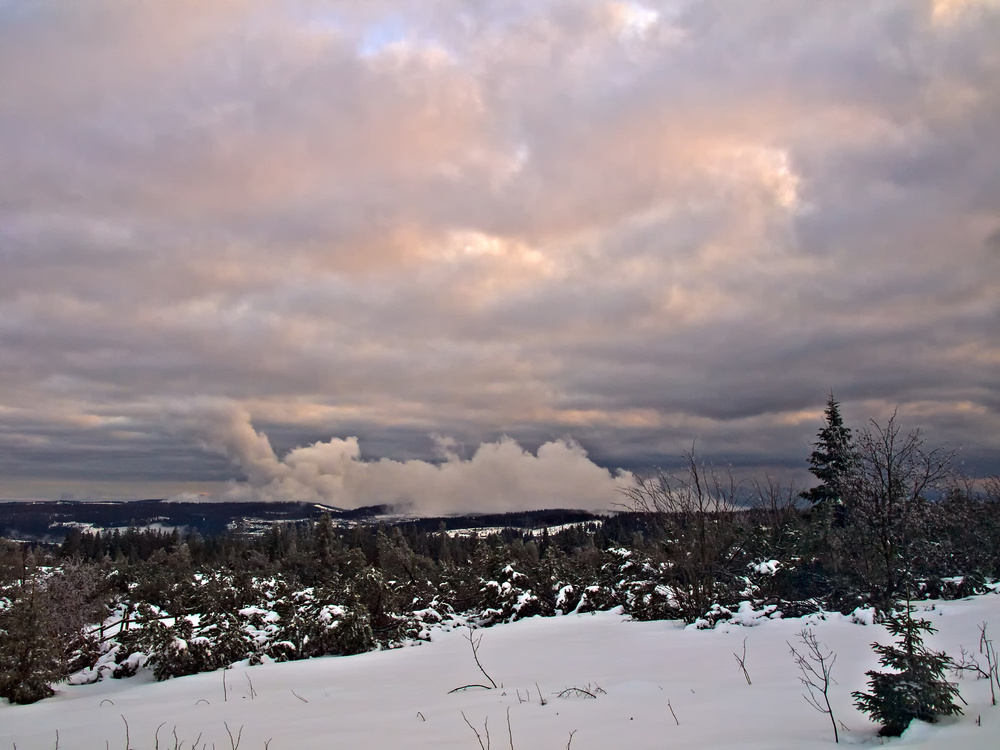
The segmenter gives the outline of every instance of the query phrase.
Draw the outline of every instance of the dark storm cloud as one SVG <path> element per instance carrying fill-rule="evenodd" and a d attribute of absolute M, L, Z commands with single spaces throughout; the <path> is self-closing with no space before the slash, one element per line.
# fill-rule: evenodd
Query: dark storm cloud
<path fill-rule="evenodd" d="M 1000 6 L 988 0 L 860 4 L 803 2 L 369 2 L 116 3 L 95 1 L 0 7 L 0 477 L 170 481 L 256 478 L 248 492 L 364 503 L 368 494 L 392 499 L 394 482 L 411 482 L 459 507 L 468 487 L 502 466 L 522 492 L 553 500 L 543 470 L 566 472 L 564 503 L 588 481 L 611 493 L 617 478 L 593 465 L 636 468 L 674 458 L 694 440 L 710 458 L 766 467 L 800 467 L 831 387 L 856 423 L 900 409 L 903 421 L 962 448 L 980 471 L 1000 471 L 1000 147 Z M 496 489 L 469 503 L 511 505 L 511 496 Z M 269 452 L 254 456 L 239 448 L 268 439 Z M 444 455 L 436 433 L 466 446 Z"/>

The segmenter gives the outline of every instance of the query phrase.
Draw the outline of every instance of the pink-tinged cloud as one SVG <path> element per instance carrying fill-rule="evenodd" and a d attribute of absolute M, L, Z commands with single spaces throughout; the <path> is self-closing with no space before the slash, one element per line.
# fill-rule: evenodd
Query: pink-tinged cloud
<path fill-rule="evenodd" d="M 1000 6 L 988 0 L 889 0 L 875 4 L 698 1 L 514 0 L 510 2 L 309 0 L 191 3 L 82 0 L 0 6 L 0 476 L 28 480 L 226 481 L 234 467 L 171 427 L 178 404 L 228 404 L 244 409 L 280 454 L 337 435 L 357 435 L 368 465 L 434 459 L 431 433 L 452 435 L 467 446 L 497 446 L 508 435 L 536 462 L 538 449 L 570 435 L 605 470 L 668 462 L 696 439 L 711 458 L 758 466 L 800 469 L 817 425 L 795 416 L 817 410 L 832 387 L 855 422 L 899 409 L 934 440 L 962 445 L 969 464 L 984 473 L 1000 466 L 1000 57 Z"/>

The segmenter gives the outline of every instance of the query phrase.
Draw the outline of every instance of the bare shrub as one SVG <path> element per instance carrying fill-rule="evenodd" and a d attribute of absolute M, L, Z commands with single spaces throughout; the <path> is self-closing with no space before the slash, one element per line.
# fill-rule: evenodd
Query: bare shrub
<path fill-rule="evenodd" d="M 684 473 L 676 474 L 657 469 L 650 477 L 637 476 L 632 486 L 623 490 L 625 509 L 648 516 L 657 525 L 663 552 L 670 565 L 670 585 L 674 592 L 682 616 L 690 622 L 704 614 L 716 600 L 720 587 L 730 571 L 732 561 L 742 549 L 737 514 L 745 512 L 742 486 L 730 469 L 721 474 L 700 462 L 693 448 L 684 454 L 686 465 Z"/>
<path fill-rule="evenodd" d="M 829 699 L 829 687 L 836 682 L 832 678 L 832 669 L 837 657 L 833 652 L 823 652 L 823 648 L 812 631 L 808 629 L 804 629 L 797 634 L 805 650 L 803 654 L 789 643 L 791 653 L 800 671 L 800 681 L 807 688 L 803 696 L 812 707 L 821 713 L 829 715 L 834 732 L 835 742 L 839 743 L 839 735 L 837 725 Z"/>
<path fill-rule="evenodd" d="M 465 636 L 471 647 L 474 660 L 480 671 L 489 682 L 489 686 L 482 684 L 468 684 L 450 690 L 448 694 L 475 687 L 485 689 L 493 689 L 497 688 L 497 684 L 484 669 L 478 657 L 478 651 L 482 638 L 482 634 L 477 638 L 474 634 L 474 628 L 470 625 Z"/>

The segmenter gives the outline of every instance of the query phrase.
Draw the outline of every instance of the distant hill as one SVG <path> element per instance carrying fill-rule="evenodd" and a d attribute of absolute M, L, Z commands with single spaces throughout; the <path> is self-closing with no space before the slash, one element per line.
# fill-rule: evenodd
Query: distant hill
<path fill-rule="evenodd" d="M 562 509 L 439 517 L 416 517 L 400 515 L 387 506 L 378 505 L 349 510 L 307 503 L 247 502 L 169 502 L 158 499 L 134 501 L 83 502 L 77 501 L 14 501 L 0 503 L 0 537 L 29 541 L 61 541 L 72 528 L 100 531 L 132 527 L 195 530 L 209 537 L 237 529 L 250 533 L 260 532 L 274 524 L 313 521 L 326 511 L 340 525 L 352 525 L 356 523 L 412 524 L 425 531 L 434 531 L 442 527 L 451 530 L 499 527 L 524 528 L 539 528 L 599 519 L 597 515 L 583 511 Z"/>

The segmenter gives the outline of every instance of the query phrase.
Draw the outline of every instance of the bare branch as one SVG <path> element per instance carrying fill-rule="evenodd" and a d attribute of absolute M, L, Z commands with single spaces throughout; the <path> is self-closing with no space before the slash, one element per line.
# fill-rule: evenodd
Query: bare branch
<path fill-rule="evenodd" d="M 496 689 L 497 685 L 483 667 L 478 657 L 478 651 L 482 638 L 481 634 L 477 639 L 474 635 L 474 628 L 469 624 L 468 633 L 464 636 L 470 644 L 476 665 L 489 682 L 490 686 L 482 684 L 468 684 L 448 691 L 449 694 L 471 688 Z"/>
<path fill-rule="evenodd" d="M 238 750 L 240 742 L 243 729 L 243 725 L 240 726 L 235 741 L 232 734 L 227 722 L 223 722 L 230 740 L 231 746 L 231 750 Z"/>
<path fill-rule="evenodd" d="M 488 729 L 488 716 L 484 723 L 484 729 L 486 737 L 486 742 L 484 746 L 482 737 L 463 712 L 461 714 L 466 723 L 475 734 L 481 750 L 489 750 L 490 746 L 490 741 Z"/>
<path fill-rule="evenodd" d="M 126 750 L 131 750 L 130 743 L 130 736 L 129 725 L 123 714 L 121 714 L 121 718 L 125 724 L 126 732 Z"/>
<path fill-rule="evenodd" d="M 584 697 L 594 699 L 597 697 L 594 693 L 587 689 L 576 687 L 570 687 L 563 690 L 557 694 L 557 697 L 564 698 L 577 696 L 580 697 Z"/>
<path fill-rule="evenodd" d="M 733 654 L 741 669 L 748 685 L 752 685 L 751 679 L 745 665 L 746 655 L 746 646 L 747 638 L 743 638 L 743 650 L 742 657 L 734 652 Z"/>
<path fill-rule="evenodd" d="M 253 685 L 252 681 L 248 673 L 246 671 L 245 676 L 249 686 L 250 692 L 250 697 L 252 701 L 256 696 L 256 692 Z"/>
<path fill-rule="evenodd" d="M 832 678 L 832 669 L 837 657 L 833 652 L 823 653 L 822 647 L 811 630 L 804 629 L 797 634 L 806 651 L 804 655 L 788 643 L 792 655 L 801 673 L 800 681 L 807 689 L 803 696 L 809 705 L 819 712 L 829 715 L 834 730 L 835 742 L 839 744 L 839 732 L 829 699 L 829 687 L 836 682 Z"/>

